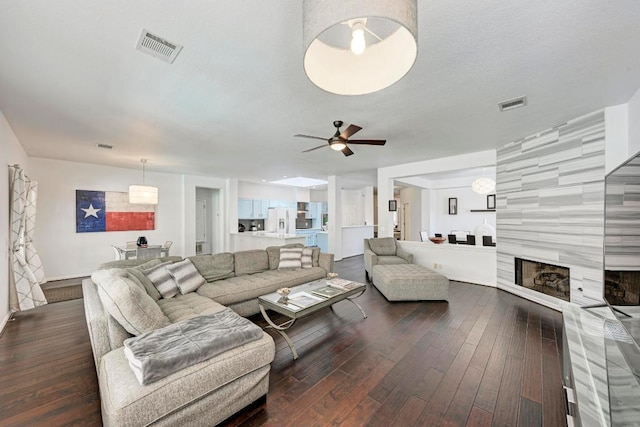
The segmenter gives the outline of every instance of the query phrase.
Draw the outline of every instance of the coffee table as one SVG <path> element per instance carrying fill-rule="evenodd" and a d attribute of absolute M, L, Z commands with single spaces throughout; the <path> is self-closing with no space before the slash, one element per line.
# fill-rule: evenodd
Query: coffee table
<path fill-rule="evenodd" d="M 258 300 L 260 310 L 264 318 L 268 324 L 267 328 L 272 328 L 278 332 L 285 340 L 290 348 L 294 359 L 298 359 L 298 355 L 293 343 L 285 331 L 291 327 L 298 319 L 305 317 L 319 310 L 329 307 L 333 310 L 333 304 L 345 300 L 349 301 L 359 309 L 365 319 L 368 317 L 364 311 L 353 299 L 362 295 L 366 290 L 366 285 L 358 282 L 349 282 L 354 284 L 354 288 L 340 292 L 331 296 L 319 296 L 312 292 L 328 286 L 329 279 L 325 278 L 297 286 L 292 288 L 287 302 L 282 302 L 281 295 L 276 292 L 270 293 L 259 297 Z M 271 310 L 283 315 L 290 319 L 280 324 L 274 323 L 267 313 L 267 309 Z"/>

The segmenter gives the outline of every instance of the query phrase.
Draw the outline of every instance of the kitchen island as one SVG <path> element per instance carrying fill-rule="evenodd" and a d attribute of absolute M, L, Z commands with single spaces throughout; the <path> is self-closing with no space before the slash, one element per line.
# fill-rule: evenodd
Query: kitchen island
<path fill-rule="evenodd" d="M 236 233 L 231 233 L 232 252 L 254 249 L 265 249 L 271 246 L 279 246 L 288 244 L 299 243 L 304 245 L 306 236 L 299 236 L 295 234 L 291 234 L 270 232 L 240 232 Z"/>

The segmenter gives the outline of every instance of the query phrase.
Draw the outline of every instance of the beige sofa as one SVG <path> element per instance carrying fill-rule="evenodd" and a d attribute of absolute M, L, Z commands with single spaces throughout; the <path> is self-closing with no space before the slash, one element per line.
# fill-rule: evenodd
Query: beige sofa
<path fill-rule="evenodd" d="M 384 237 L 382 238 L 376 238 L 364 239 L 364 252 L 365 274 L 367 280 L 372 280 L 373 274 L 373 265 L 379 265 L 404 264 L 413 264 L 413 255 L 396 244 L 396 240 L 391 237 Z"/>
<path fill-rule="evenodd" d="M 189 257 L 207 282 L 194 292 L 165 299 L 140 278 L 141 267 L 153 265 L 165 261 L 180 261 L 181 257 L 170 257 L 157 260 L 129 260 L 106 263 L 88 279 L 83 281 L 85 312 L 98 376 L 104 426 L 168 426 L 172 425 L 211 426 L 218 424 L 250 404 L 262 401 L 268 390 L 268 375 L 275 352 L 273 339 L 266 333 L 258 341 L 253 341 L 180 371 L 146 386 L 139 385 L 133 374 L 124 355 L 123 341 L 133 335 L 128 332 L 137 325 L 153 329 L 154 321 L 161 326 L 198 316 L 215 313 L 228 307 L 244 317 L 259 312 L 257 297 L 284 287 L 293 286 L 324 277 L 333 270 L 333 254 L 320 254 L 315 247 L 312 268 L 285 270 L 278 270 L 279 246 L 262 250 Z M 118 299 L 127 301 L 127 307 L 115 303 Z"/>

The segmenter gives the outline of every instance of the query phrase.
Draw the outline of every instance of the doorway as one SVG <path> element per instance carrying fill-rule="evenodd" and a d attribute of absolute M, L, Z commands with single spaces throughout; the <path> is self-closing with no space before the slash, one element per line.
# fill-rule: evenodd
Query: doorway
<path fill-rule="evenodd" d="M 409 240 L 410 236 L 410 203 L 403 203 L 402 221 L 401 234 L 401 240 Z"/>
<path fill-rule="evenodd" d="M 195 214 L 196 235 L 195 236 L 196 254 L 211 254 L 219 252 L 217 245 L 217 237 L 220 233 L 218 220 L 219 216 L 219 190 L 215 189 L 196 187 Z"/>

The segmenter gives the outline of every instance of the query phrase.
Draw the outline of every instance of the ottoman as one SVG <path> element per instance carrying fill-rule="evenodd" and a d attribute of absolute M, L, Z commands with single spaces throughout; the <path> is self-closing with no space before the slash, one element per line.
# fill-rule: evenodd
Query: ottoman
<path fill-rule="evenodd" d="M 373 271 L 373 285 L 390 301 L 408 301 L 431 300 L 446 300 L 448 296 L 449 279 L 445 276 L 423 266 L 414 264 L 395 264 L 391 265 L 374 265 L 372 269 Z"/>

